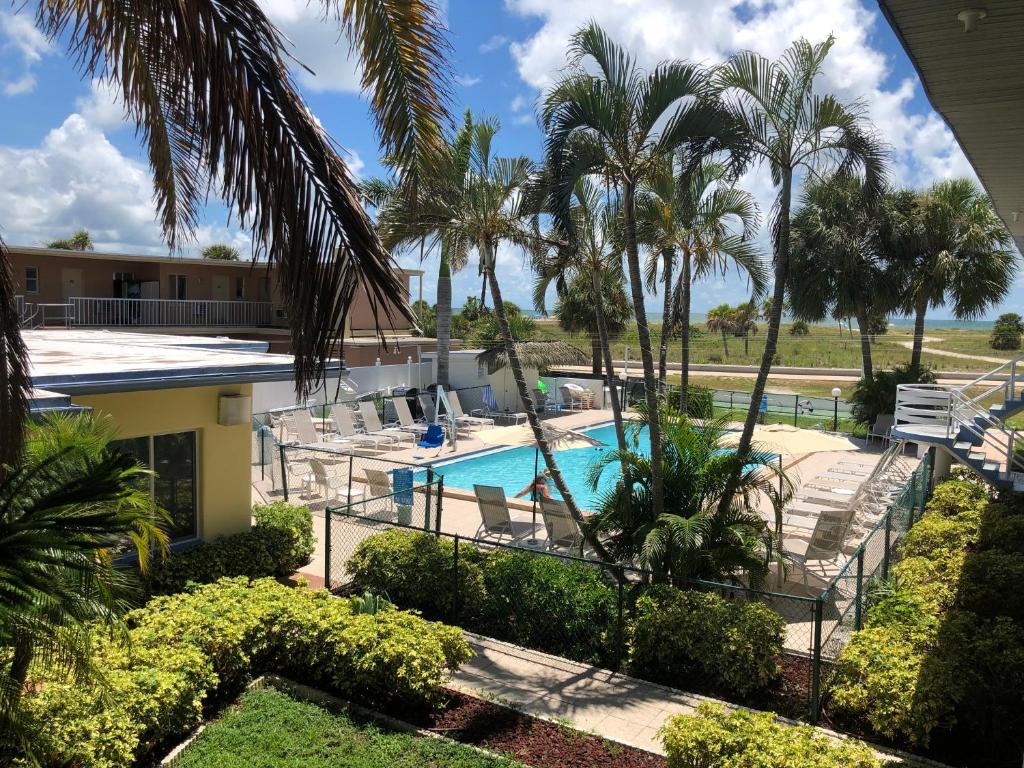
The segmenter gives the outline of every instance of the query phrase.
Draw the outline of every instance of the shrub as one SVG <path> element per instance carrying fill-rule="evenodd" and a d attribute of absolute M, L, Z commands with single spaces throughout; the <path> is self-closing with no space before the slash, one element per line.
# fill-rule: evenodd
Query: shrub
<path fill-rule="evenodd" d="M 808 324 L 802 320 L 796 320 L 789 326 L 789 333 L 794 336 L 804 337 L 809 335 L 810 331 Z"/>
<path fill-rule="evenodd" d="M 712 593 L 680 590 L 668 587 L 654 587 L 638 599 L 629 635 L 629 664 L 632 672 L 646 679 L 689 690 L 703 688 L 743 697 L 767 689 L 779 680 L 785 621 L 777 614 L 762 604 L 730 602 Z"/>
<path fill-rule="evenodd" d="M 771 714 L 742 710 L 730 711 L 720 704 L 701 703 L 695 715 L 681 715 L 670 718 L 659 732 L 664 742 L 669 768 L 766 768 L 770 767 L 831 768 L 881 768 L 882 764 L 868 745 L 854 741 L 836 741 L 818 732 L 810 726 L 789 726 L 778 722 Z"/>
<path fill-rule="evenodd" d="M 1024 321 L 1018 313 L 1004 313 L 998 317 L 994 323 L 989 343 L 992 348 L 998 350 L 1016 350 L 1021 348 L 1021 338 L 1024 333 Z"/>
<path fill-rule="evenodd" d="M 237 577 L 197 588 L 194 592 L 155 598 L 144 608 L 131 613 L 128 643 L 120 643 L 106 633 L 96 633 L 94 661 L 103 672 L 103 680 L 91 682 L 64 678 L 33 681 L 32 692 L 24 701 L 37 730 L 45 763 L 111 768 L 129 765 L 169 738 L 178 737 L 201 721 L 204 704 L 234 691 L 253 675 L 270 670 L 335 687 L 343 695 L 373 704 L 396 701 L 420 706 L 436 699 L 446 671 L 470 657 L 468 646 L 456 629 L 429 623 L 413 615 L 389 609 L 372 615 L 352 615 L 347 601 L 333 599 L 325 590 L 292 589 L 265 578 L 254 582 Z"/>
<path fill-rule="evenodd" d="M 258 522 L 248 531 L 215 539 L 190 548 L 174 552 L 162 562 L 154 562 L 145 579 L 148 594 L 169 594 L 181 591 L 190 583 L 205 584 L 226 577 L 244 576 L 250 578 L 259 578 L 267 576 L 288 576 L 308 560 L 313 550 L 312 516 L 308 507 L 295 507 L 282 503 L 253 508 Z"/>
<path fill-rule="evenodd" d="M 359 544 L 346 566 L 359 588 L 384 596 L 400 607 L 418 609 L 428 617 L 453 620 L 455 590 L 452 581 L 454 546 L 452 541 L 424 533 L 393 529 L 366 539 Z M 483 555 L 474 546 L 459 545 L 459 578 L 460 620 L 466 624 L 478 616 L 484 600 Z"/>
<path fill-rule="evenodd" d="M 692 418 L 708 419 L 713 417 L 713 391 L 707 387 L 691 385 L 688 386 L 687 407 L 687 414 Z M 681 392 L 673 389 L 670 404 L 678 410 L 681 406 Z"/>
<path fill-rule="evenodd" d="M 965 560 L 959 585 L 959 607 L 984 617 L 1006 616 L 1018 622 L 1024 622 L 1024 553 L 993 549 L 973 554 Z"/>
<path fill-rule="evenodd" d="M 313 517 L 310 508 L 304 505 L 300 506 L 281 501 L 265 505 L 255 505 L 252 510 L 256 529 L 268 527 L 285 530 L 290 533 L 293 541 L 289 574 L 308 562 L 314 553 L 316 541 L 313 531 Z"/>
<path fill-rule="evenodd" d="M 616 591 L 595 568 L 579 563 L 563 561 L 547 556 L 505 551 L 492 554 L 484 568 L 486 595 L 481 617 L 480 630 L 491 636 L 554 654 L 589 662 L 608 661 L 613 651 L 616 611 Z"/>
<path fill-rule="evenodd" d="M 887 370 L 876 371 L 872 379 L 861 378 L 856 384 L 851 399 L 851 412 L 854 420 L 861 424 L 872 425 L 880 414 L 894 414 L 898 384 L 915 383 L 933 383 L 937 380 L 929 368 L 917 368 L 907 365 Z"/>
<path fill-rule="evenodd" d="M 935 488 L 925 510 L 937 512 L 947 516 L 956 515 L 973 510 L 980 510 L 984 508 L 988 499 L 986 487 L 976 481 L 953 480 L 941 483 Z"/>

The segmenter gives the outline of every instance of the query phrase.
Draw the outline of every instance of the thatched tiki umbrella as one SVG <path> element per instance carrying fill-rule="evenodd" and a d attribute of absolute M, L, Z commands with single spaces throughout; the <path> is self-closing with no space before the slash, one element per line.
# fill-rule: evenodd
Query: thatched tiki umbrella
<path fill-rule="evenodd" d="M 578 347 L 560 340 L 526 340 L 513 342 L 514 350 L 522 367 L 542 369 L 557 365 L 585 365 L 589 359 L 586 353 Z M 509 367 L 509 358 L 506 344 L 498 343 L 477 355 L 477 361 L 486 365 L 489 375 Z"/>

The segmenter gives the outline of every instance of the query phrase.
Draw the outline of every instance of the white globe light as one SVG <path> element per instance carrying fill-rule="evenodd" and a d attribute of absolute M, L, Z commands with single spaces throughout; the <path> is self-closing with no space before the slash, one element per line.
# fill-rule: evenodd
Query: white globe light
<path fill-rule="evenodd" d="M 842 391 L 841 388 L 836 387 L 832 389 L 831 393 L 834 398 L 838 398 L 842 395 Z"/>

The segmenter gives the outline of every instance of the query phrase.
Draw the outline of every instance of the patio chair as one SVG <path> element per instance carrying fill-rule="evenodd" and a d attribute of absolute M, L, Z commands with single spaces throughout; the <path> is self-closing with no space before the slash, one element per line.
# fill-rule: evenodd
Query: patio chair
<path fill-rule="evenodd" d="M 389 514 L 394 511 L 394 491 L 390 476 L 386 471 L 370 468 L 363 468 L 365 480 L 364 486 L 366 495 L 367 514 L 371 514 L 370 505 Z"/>
<path fill-rule="evenodd" d="M 805 539 L 784 536 L 782 544 L 782 556 L 786 562 L 797 567 L 802 572 L 804 588 L 810 588 L 809 581 L 812 578 L 826 585 L 841 566 L 842 547 L 849 524 L 844 514 L 838 511 L 825 511 L 818 518 L 809 538 Z"/>
<path fill-rule="evenodd" d="M 585 407 L 586 399 L 581 392 L 575 392 L 563 384 L 557 388 L 562 396 L 564 406 L 571 410 L 583 410 Z"/>
<path fill-rule="evenodd" d="M 490 385 L 486 385 L 483 389 L 481 395 L 485 408 L 481 409 L 473 409 L 470 414 L 476 417 L 485 417 L 493 419 L 502 419 L 517 425 L 528 418 L 527 414 L 523 412 L 500 411 L 496 398 Z"/>
<path fill-rule="evenodd" d="M 297 410 L 291 417 L 289 424 L 290 431 L 294 433 L 299 444 L 309 447 L 323 447 L 340 448 L 351 447 L 351 442 L 337 436 L 320 436 L 316 429 L 309 411 L 303 410 Z"/>
<path fill-rule="evenodd" d="M 508 543 L 516 543 L 534 534 L 537 528 L 532 524 L 512 520 L 507 504 L 504 490 L 500 487 L 474 484 L 474 491 L 481 518 L 481 524 L 476 533 L 477 538 L 495 539 L 501 541 L 503 537 L 508 537 Z"/>
<path fill-rule="evenodd" d="M 564 502 L 556 499 L 540 497 L 539 502 L 542 516 L 547 533 L 547 550 L 563 550 L 571 554 L 582 555 L 584 537 L 576 522 L 570 515 Z"/>
<path fill-rule="evenodd" d="M 410 432 L 394 427 L 386 428 L 382 426 L 374 403 L 367 401 L 361 401 L 358 405 L 359 410 L 363 423 L 364 434 L 382 436 L 389 436 L 397 442 L 410 439 Z"/>
<path fill-rule="evenodd" d="M 417 401 L 424 416 L 424 420 L 428 423 L 436 422 L 436 408 L 434 400 L 429 393 L 424 392 L 417 395 Z"/>
<path fill-rule="evenodd" d="M 879 414 L 868 431 L 867 436 L 867 442 L 870 443 L 876 438 L 882 441 L 883 446 L 889 442 L 892 428 L 895 422 L 895 414 Z"/>
<path fill-rule="evenodd" d="M 422 439 L 417 444 L 418 447 L 425 448 L 439 448 L 443 446 L 445 441 L 445 435 L 444 430 L 440 424 L 430 424 Z"/>
<path fill-rule="evenodd" d="M 362 490 L 351 490 L 348 486 L 349 477 L 329 473 L 322 461 L 315 459 L 309 459 L 308 464 L 311 472 L 306 481 L 307 490 L 316 489 L 318 497 L 323 499 L 327 505 L 339 500 L 348 505 L 353 498 L 363 496 Z"/>
<path fill-rule="evenodd" d="M 355 428 L 350 409 L 344 405 L 335 405 L 330 412 L 338 434 L 358 445 L 370 446 L 377 451 L 384 451 L 391 450 L 400 442 L 396 436 L 385 434 L 372 434 L 361 432 Z M 382 445 L 391 447 L 381 449 Z"/>
<path fill-rule="evenodd" d="M 398 428 L 404 431 L 412 433 L 417 436 L 420 436 L 427 431 L 427 424 L 415 421 L 412 415 L 407 401 L 402 397 L 396 397 L 392 400 L 398 419 Z"/>
<path fill-rule="evenodd" d="M 446 393 L 452 411 L 452 415 L 458 426 L 465 426 L 471 429 L 475 426 L 479 429 L 486 427 L 493 427 L 495 422 L 493 418 L 474 416 L 467 416 L 464 412 L 457 390 L 451 390 Z"/>

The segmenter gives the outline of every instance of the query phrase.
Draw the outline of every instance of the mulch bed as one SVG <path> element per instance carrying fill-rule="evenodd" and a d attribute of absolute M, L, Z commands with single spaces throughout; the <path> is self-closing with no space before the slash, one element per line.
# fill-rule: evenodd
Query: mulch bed
<path fill-rule="evenodd" d="M 532 717 L 504 706 L 445 688 L 445 704 L 439 710 L 414 716 L 403 714 L 403 718 L 418 727 L 432 731 L 462 743 L 473 745 L 504 755 L 535 768 L 665 768 L 668 764 L 664 757 L 577 731 L 569 727 Z"/>

